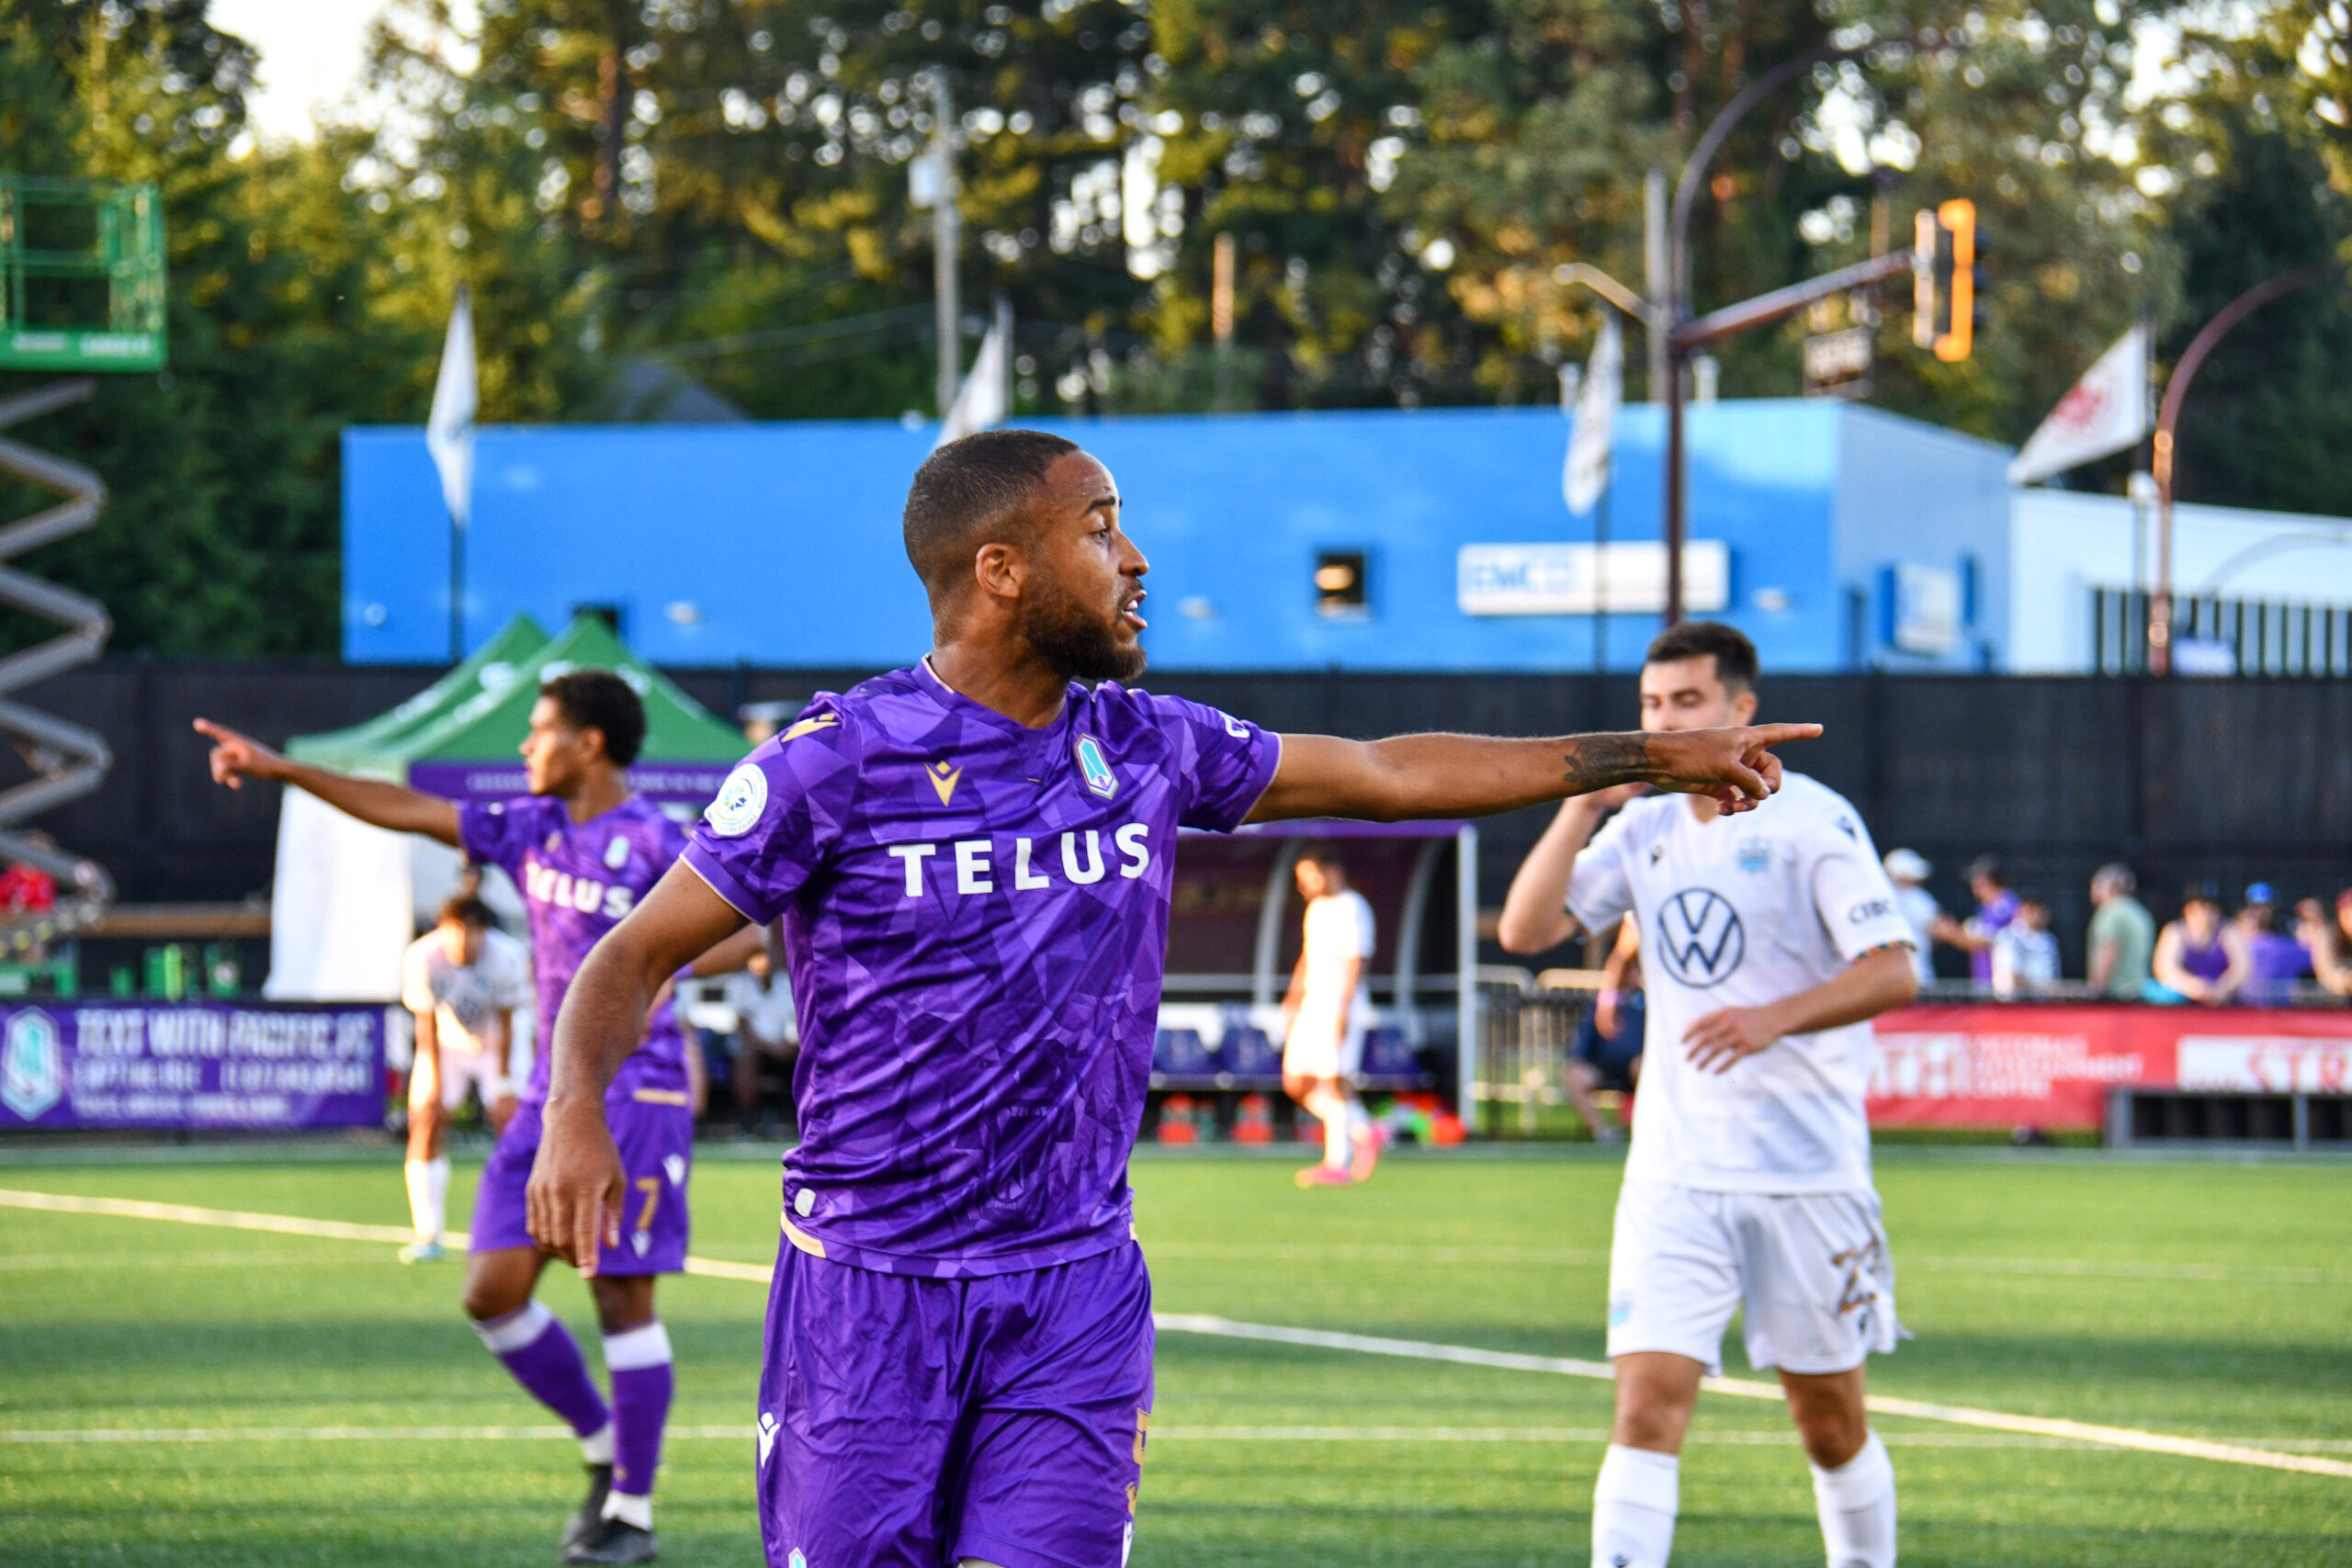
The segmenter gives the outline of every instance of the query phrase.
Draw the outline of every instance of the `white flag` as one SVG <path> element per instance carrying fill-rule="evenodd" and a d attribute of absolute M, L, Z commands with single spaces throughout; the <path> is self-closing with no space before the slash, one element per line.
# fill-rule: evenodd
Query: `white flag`
<path fill-rule="evenodd" d="M 2137 444 L 2154 425 L 2149 391 L 2150 335 L 2143 325 L 2132 328 L 2084 374 L 2025 444 L 2007 472 L 2012 485 L 2028 485 Z"/>
<path fill-rule="evenodd" d="M 449 321 L 425 434 L 426 446 L 438 471 L 447 509 L 456 526 L 469 525 L 478 390 L 474 338 L 468 287 L 460 284 Z"/>
<path fill-rule="evenodd" d="M 1609 481 L 1615 424 L 1622 398 L 1623 344 L 1616 312 L 1605 310 L 1598 340 L 1579 389 L 1563 475 L 1563 493 L 1571 514 L 1581 514 L 1592 509 Z"/>
<path fill-rule="evenodd" d="M 966 378 L 944 420 L 936 446 L 1001 423 L 1010 412 L 1010 326 L 1005 313 L 1001 311 L 985 336 L 969 374 Z"/>

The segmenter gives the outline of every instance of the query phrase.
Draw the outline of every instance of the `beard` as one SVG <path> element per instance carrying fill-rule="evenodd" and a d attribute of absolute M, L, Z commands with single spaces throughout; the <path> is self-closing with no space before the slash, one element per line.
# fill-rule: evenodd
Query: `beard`
<path fill-rule="evenodd" d="M 1107 618 L 1094 612 L 1057 583 L 1040 583 L 1021 605 L 1019 627 L 1025 640 L 1066 679 L 1091 682 L 1133 680 L 1144 671 L 1148 658 L 1140 644 L 1120 645 L 1116 612 Z"/>

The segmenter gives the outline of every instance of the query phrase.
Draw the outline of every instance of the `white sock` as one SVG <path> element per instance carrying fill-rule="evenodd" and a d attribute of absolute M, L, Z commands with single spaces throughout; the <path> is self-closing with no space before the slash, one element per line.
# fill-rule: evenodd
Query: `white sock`
<path fill-rule="evenodd" d="M 609 1420 L 596 1431 L 580 1439 L 584 1463 L 592 1465 L 609 1465 L 615 1461 L 616 1430 L 614 1424 Z"/>
<path fill-rule="evenodd" d="M 1352 1155 L 1350 1122 L 1343 1102 L 1333 1104 L 1338 1096 L 1324 1100 L 1322 1106 L 1325 1151 L 1324 1164 L 1343 1168 L 1351 1165 Z"/>
<path fill-rule="evenodd" d="M 1896 1484 L 1891 1459 L 1878 1435 L 1872 1430 L 1860 1450 L 1844 1465 L 1833 1470 L 1811 1466 L 1819 1519 L 1825 1540 L 1828 1568 L 1893 1568 L 1896 1561 Z"/>
<path fill-rule="evenodd" d="M 420 1242 L 439 1243 L 446 1231 L 446 1202 L 450 1172 L 450 1161 L 446 1156 L 428 1160 L 406 1160 L 404 1169 L 413 1227 Z"/>
<path fill-rule="evenodd" d="M 1347 1122 L 1351 1139 L 1361 1140 L 1373 1136 L 1371 1120 L 1360 1097 L 1351 1091 L 1346 1097 Z"/>
<path fill-rule="evenodd" d="M 608 1493 L 601 1513 L 605 1519 L 618 1519 L 645 1531 L 652 1529 L 650 1495 L 634 1495 L 615 1491 Z"/>
<path fill-rule="evenodd" d="M 1679 1504 L 1679 1457 L 1612 1444 L 1607 1450 L 1594 1487 L 1592 1568 L 1663 1568 L 1668 1560 Z"/>

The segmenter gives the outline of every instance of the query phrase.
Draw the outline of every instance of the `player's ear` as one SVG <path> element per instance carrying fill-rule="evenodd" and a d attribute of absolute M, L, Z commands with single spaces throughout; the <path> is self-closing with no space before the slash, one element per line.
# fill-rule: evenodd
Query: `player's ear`
<path fill-rule="evenodd" d="M 1016 546 L 999 541 L 982 545 L 975 554 L 973 563 L 974 581 L 983 594 L 994 599 L 1013 600 L 1019 597 L 1025 576 L 1027 564 Z"/>
<path fill-rule="evenodd" d="M 1736 722 L 1739 726 L 1744 727 L 1754 723 L 1758 708 L 1758 697 L 1753 690 L 1740 692 L 1734 699 L 1732 705 Z"/>

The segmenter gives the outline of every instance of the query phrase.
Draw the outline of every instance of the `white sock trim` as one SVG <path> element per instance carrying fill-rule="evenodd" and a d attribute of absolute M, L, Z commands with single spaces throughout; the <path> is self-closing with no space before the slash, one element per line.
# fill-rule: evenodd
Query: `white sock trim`
<path fill-rule="evenodd" d="M 1868 1509 L 1894 1493 L 1895 1475 L 1891 1458 L 1878 1434 L 1871 1429 L 1859 1452 L 1844 1465 L 1833 1470 L 1811 1466 L 1816 1497 L 1823 1506 L 1843 1513 Z"/>
<path fill-rule="evenodd" d="M 614 1462 L 616 1435 L 615 1424 L 609 1420 L 596 1431 L 580 1438 L 584 1463 L 594 1465 L 608 1465 Z"/>
<path fill-rule="evenodd" d="M 605 1334 L 603 1343 L 605 1363 L 609 1371 L 636 1370 L 669 1364 L 672 1360 L 672 1349 L 665 1327 L 658 1318 L 648 1323 L 617 1334 Z"/>
<path fill-rule="evenodd" d="M 494 1354 L 503 1355 L 526 1348 L 546 1332 L 555 1320 L 551 1312 L 539 1303 L 534 1300 L 519 1310 L 502 1318 L 476 1323 L 475 1328 L 484 1346 Z"/>
<path fill-rule="evenodd" d="M 1623 1502 L 1672 1517 L 1679 1512 L 1679 1456 L 1611 1444 L 1607 1448 L 1595 1485 L 1595 1498 Z"/>
<path fill-rule="evenodd" d="M 603 1506 L 602 1517 L 605 1519 L 617 1519 L 648 1531 L 652 1529 L 650 1495 L 631 1495 L 615 1491 L 608 1494 Z"/>

